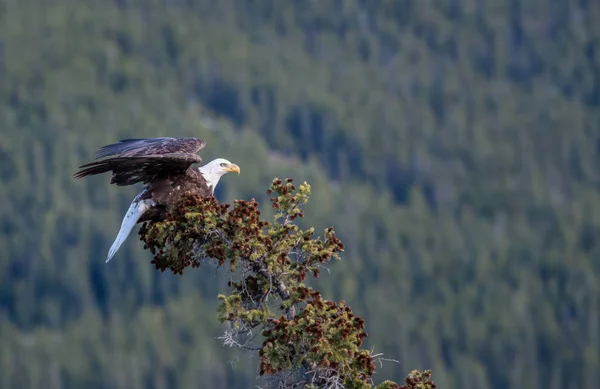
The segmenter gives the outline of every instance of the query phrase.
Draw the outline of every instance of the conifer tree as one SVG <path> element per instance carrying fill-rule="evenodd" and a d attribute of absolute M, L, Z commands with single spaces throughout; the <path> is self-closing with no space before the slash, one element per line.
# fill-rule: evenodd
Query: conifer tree
<path fill-rule="evenodd" d="M 187 267 L 196 268 L 206 262 L 215 262 L 220 267 L 228 267 L 230 294 L 217 296 L 221 302 L 218 312 L 218 320 L 229 323 L 229 327 L 221 338 L 224 344 L 257 353 L 260 359 L 258 374 L 264 378 L 265 388 L 372 388 L 375 362 L 383 359 L 360 346 L 367 335 L 365 321 L 353 313 L 351 308 L 343 301 L 338 303 L 324 299 L 319 292 L 303 283 L 308 276 L 319 277 L 320 270 L 333 259 L 339 260 L 344 246 L 332 227 L 325 229 L 323 237 L 316 237 L 314 228 L 303 230 L 293 221 L 303 216 L 302 206 L 308 202 L 311 187 L 305 182 L 296 189 L 292 179 L 283 180 L 274 179 L 267 193 L 276 212 L 272 221 L 263 220 L 256 200 L 236 200 L 233 206 L 221 204 L 213 197 L 203 197 L 189 193 L 169 211 L 164 221 L 144 224 L 140 230 L 141 238 L 154 257 L 152 262 L 159 271 L 169 270 L 180 275 Z M 405 380 L 406 385 L 401 386 L 391 381 L 386 381 L 375 387 L 381 389 L 404 388 L 427 389 L 437 387 L 431 380 L 431 372 L 413 370 Z"/>

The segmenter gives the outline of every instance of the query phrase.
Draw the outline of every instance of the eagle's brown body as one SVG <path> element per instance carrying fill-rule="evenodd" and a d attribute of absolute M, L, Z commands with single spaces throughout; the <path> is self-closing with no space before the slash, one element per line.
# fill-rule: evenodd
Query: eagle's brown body
<path fill-rule="evenodd" d="M 213 192 L 213 188 L 206 181 L 202 174 L 197 169 L 189 168 L 184 175 L 180 175 L 156 180 L 147 185 L 141 194 L 140 200 L 149 200 L 155 202 L 155 206 L 149 209 L 140 216 L 138 223 L 146 221 L 159 221 L 164 219 L 165 212 L 167 204 L 174 204 L 178 202 L 183 194 L 187 192 L 192 192 L 200 194 L 202 196 L 210 196 Z"/>

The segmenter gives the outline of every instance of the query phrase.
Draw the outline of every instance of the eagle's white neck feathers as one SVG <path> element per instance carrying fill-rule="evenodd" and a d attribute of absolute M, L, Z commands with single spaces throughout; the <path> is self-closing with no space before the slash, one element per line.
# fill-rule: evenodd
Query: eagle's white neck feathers
<path fill-rule="evenodd" d="M 230 172 L 235 171 L 239 173 L 239 167 L 227 160 L 222 158 L 218 158 L 198 168 L 199 171 L 203 176 L 206 180 L 208 185 L 210 186 L 213 193 L 221 177 L 225 174 Z"/>

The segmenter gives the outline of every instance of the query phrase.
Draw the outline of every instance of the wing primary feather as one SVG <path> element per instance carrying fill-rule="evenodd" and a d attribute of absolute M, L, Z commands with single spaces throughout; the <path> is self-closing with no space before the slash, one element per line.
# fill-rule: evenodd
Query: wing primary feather
<path fill-rule="evenodd" d="M 199 155 L 191 153 L 173 153 L 169 154 L 163 154 L 142 156 L 124 157 L 115 157 L 93 162 L 80 166 L 80 170 L 74 173 L 73 178 L 77 179 L 88 176 L 100 174 L 112 171 L 113 176 L 110 182 L 119 186 L 134 184 L 138 182 L 149 182 L 157 176 L 168 176 L 182 174 L 194 163 L 202 162 L 202 160 Z"/>

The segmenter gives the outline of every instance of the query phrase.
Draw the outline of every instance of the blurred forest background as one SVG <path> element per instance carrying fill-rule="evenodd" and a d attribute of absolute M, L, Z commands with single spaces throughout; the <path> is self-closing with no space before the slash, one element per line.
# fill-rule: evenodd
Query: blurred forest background
<path fill-rule="evenodd" d="M 400 380 L 413 368 L 431 368 L 440 388 L 483 389 L 526 388 L 597 388 L 600 378 L 600 3 L 596 1 L 504 0 L 310 0 L 282 1 L 252 0 L 0 0 L 0 388 L 254 388 L 256 361 L 242 357 L 234 367 L 227 363 L 237 355 L 214 338 L 225 328 L 216 320 L 216 294 L 227 285 L 209 266 L 178 276 L 156 272 L 135 233 L 107 266 L 104 258 L 136 189 L 109 186 L 109 175 L 73 182 L 70 175 L 102 145 L 127 137 L 198 136 L 208 141 L 203 158 L 225 157 L 241 166 L 241 176 L 225 176 L 216 194 L 223 201 L 255 197 L 267 207 L 265 192 L 274 176 L 308 180 L 314 191 L 303 222 L 321 229 L 333 224 L 347 247 L 342 262 L 331 265 L 331 274 L 322 273 L 318 285 L 327 299 L 345 299 L 367 323 L 367 345 L 397 361 L 377 370 L 375 381 Z"/>

